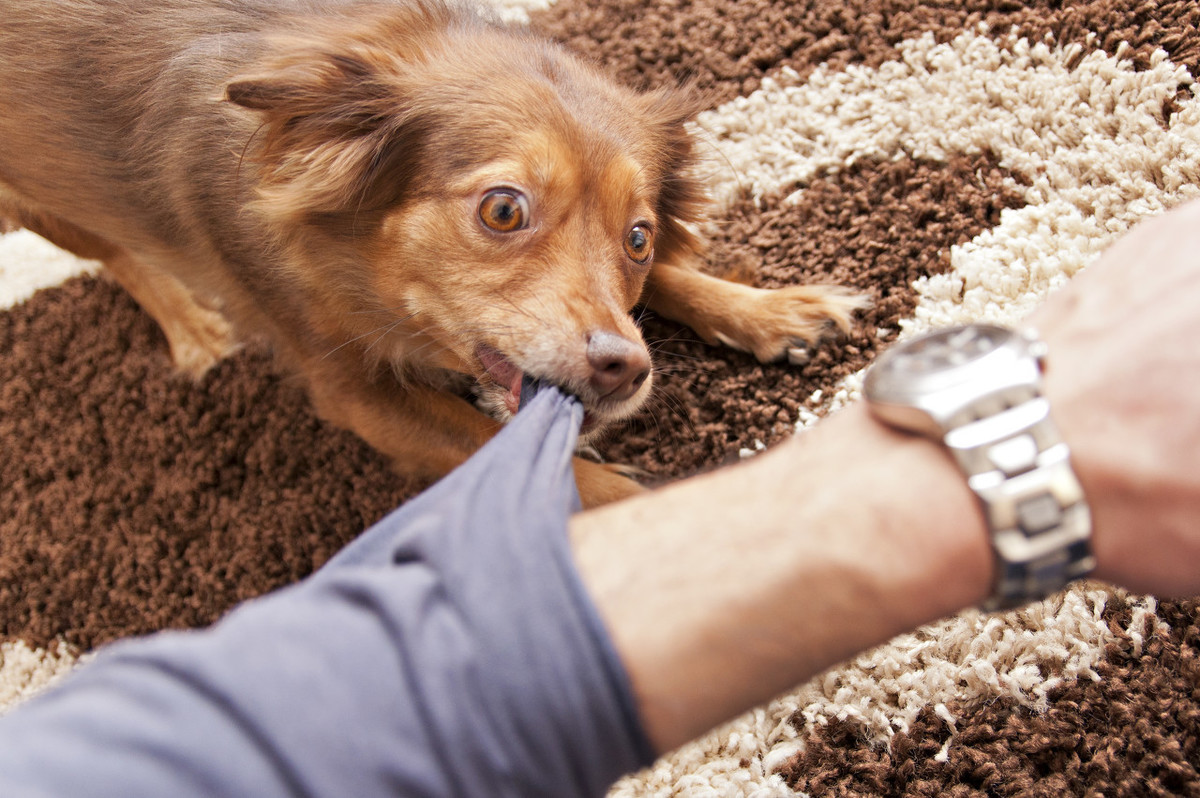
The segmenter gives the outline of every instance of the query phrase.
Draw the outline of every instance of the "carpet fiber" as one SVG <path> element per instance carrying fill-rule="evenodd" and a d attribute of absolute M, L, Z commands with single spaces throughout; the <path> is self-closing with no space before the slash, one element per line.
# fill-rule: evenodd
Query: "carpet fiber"
<path fill-rule="evenodd" d="M 1193 1 L 847 0 L 841 3 L 776 0 L 509 0 L 505 15 L 551 34 L 634 86 L 692 80 L 711 100 L 697 122 L 716 205 L 710 268 L 767 286 L 834 281 L 867 292 L 875 301 L 851 336 L 819 348 L 804 367 L 770 365 L 701 343 L 686 327 L 646 318 L 661 378 L 647 410 L 599 447 L 607 458 L 639 466 L 660 483 L 752 456 L 858 399 L 862 368 L 889 342 L 936 325 L 969 320 L 1017 321 L 1133 225 L 1200 192 L 1199 9 Z M 0 712 L 45 687 L 98 645 L 130 635 L 209 623 L 241 600 L 304 577 L 369 523 L 420 488 L 393 477 L 379 455 L 313 417 L 299 388 L 275 372 L 268 352 L 249 348 L 219 365 L 198 385 L 173 375 L 161 334 L 127 297 L 103 277 L 23 230 L 0 235 Z M 967 611 L 865 653 L 615 785 L 614 796 L 952 795 L 1200 795 L 1200 608 L 1196 600 L 1161 601 L 1087 583 L 1025 610 L 995 617 Z"/>

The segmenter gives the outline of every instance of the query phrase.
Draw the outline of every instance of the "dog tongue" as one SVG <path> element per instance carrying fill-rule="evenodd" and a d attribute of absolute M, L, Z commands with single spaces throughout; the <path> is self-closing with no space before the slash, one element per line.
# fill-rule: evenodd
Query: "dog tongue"
<path fill-rule="evenodd" d="M 521 393 L 523 372 L 497 351 L 489 347 L 481 345 L 477 351 L 477 356 L 487 372 L 498 385 L 507 387 L 509 392 L 505 399 L 506 403 L 511 411 L 515 413 L 519 406 Z"/>

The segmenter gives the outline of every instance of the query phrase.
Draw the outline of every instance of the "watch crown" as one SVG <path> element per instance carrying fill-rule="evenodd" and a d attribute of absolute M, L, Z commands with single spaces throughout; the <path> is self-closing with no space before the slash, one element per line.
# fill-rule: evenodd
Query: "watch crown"
<path fill-rule="evenodd" d="M 1021 336 L 1027 344 L 1029 355 L 1033 357 L 1036 361 L 1039 371 L 1044 373 L 1046 369 L 1046 361 L 1049 349 L 1046 343 L 1042 340 L 1037 331 L 1031 328 L 1023 328 L 1019 331 Z"/>
<path fill-rule="evenodd" d="M 885 423 L 940 439 L 952 452 L 981 505 L 991 535 L 997 566 L 993 596 L 984 606 L 989 609 L 1009 608 L 1043 597 L 1091 571 L 1096 564 L 1090 548 L 1091 521 L 1085 496 L 1069 462 L 1069 450 L 1050 417 L 1048 401 L 1042 396 L 1040 375 L 1044 373 L 1048 349 L 1033 330 L 981 324 L 943 329 L 902 343 L 882 354 L 864 381 L 864 394 L 873 413 Z"/>

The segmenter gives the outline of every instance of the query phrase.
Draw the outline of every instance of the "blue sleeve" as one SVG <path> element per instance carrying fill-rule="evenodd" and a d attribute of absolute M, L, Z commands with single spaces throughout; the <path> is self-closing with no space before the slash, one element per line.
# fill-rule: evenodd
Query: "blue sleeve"
<path fill-rule="evenodd" d="M 624 670 L 574 568 L 565 532 L 567 515 L 578 506 L 571 461 L 582 413 L 576 401 L 546 388 L 473 460 L 369 530 L 306 581 L 240 607 L 208 631 L 167 633 L 112 645 L 58 687 L 0 719 L 0 795 L 11 797 L 324 796 L 371 798 L 378 796 L 600 796 L 622 774 L 652 761 Z"/>

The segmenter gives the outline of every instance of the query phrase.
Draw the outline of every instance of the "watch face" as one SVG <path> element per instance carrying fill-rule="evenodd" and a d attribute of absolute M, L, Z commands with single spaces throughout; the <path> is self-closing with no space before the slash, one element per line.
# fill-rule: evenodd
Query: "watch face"
<path fill-rule="evenodd" d="M 990 325 L 973 325 L 942 330 L 899 343 L 883 354 L 865 376 L 864 392 L 872 411 L 881 418 L 895 425 L 929 434 L 936 434 L 962 410 L 978 399 L 1017 381 L 1026 383 L 1031 375 L 1020 369 L 1014 370 L 1027 346 L 1011 346 L 1022 337 L 1014 330 Z"/>
<path fill-rule="evenodd" d="M 938 331 L 899 345 L 891 356 L 881 366 L 892 371 L 895 376 L 908 375 L 913 377 L 944 372 L 959 368 L 988 354 L 1004 344 L 1013 337 L 1013 331 L 988 325 L 973 325 Z"/>

